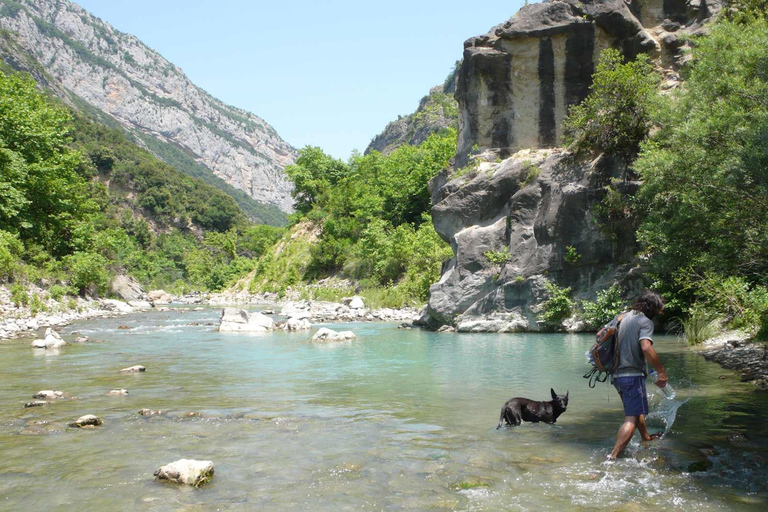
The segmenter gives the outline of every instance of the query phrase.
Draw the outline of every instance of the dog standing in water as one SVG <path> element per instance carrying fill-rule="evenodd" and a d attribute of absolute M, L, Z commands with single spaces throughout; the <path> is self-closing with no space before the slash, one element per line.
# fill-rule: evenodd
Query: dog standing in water
<path fill-rule="evenodd" d="M 534 401 L 529 399 L 518 397 L 513 398 L 506 402 L 502 408 L 498 426 L 497 429 L 501 428 L 505 422 L 512 426 L 519 426 L 522 421 L 533 422 L 544 422 L 550 424 L 554 424 L 559 416 L 566 411 L 569 397 L 569 392 L 564 395 L 557 395 L 553 389 L 551 389 L 552 401 Z"/>

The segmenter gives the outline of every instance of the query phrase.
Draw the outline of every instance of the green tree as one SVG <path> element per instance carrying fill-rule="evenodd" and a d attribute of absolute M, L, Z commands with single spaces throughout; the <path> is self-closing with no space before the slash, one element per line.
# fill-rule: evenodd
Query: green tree
<path fill-rule="evenodd" d="M 617 49 L 607 49 L 602 52 L 588 97 L 581 104 L 571 107 L 564 122 L 565 142 L 570 149 L 578 153 L 602 152 L 617 158 L 625 169 L 639 152 L 641 143 L 647 136 L 652 125 L 652 117 L 658 92 L 659 76 L 645 54 L 639 54 L 636 60 L 625 63 L 622 55 Z"/>
<path fill-rule="evenodd" d="M 320 147 L 308 146 L 300 150 L 296 163 L 285 168 L 285 173 L 294 185 L 293 196 L 295 200 L 294 206 L 297 211 L 303 213 L 308 213 L 316 203 L 321 205 L 328 188 L 338 183 L 346 174 L 348 170 L 346 164 L 325 154 Z"/>

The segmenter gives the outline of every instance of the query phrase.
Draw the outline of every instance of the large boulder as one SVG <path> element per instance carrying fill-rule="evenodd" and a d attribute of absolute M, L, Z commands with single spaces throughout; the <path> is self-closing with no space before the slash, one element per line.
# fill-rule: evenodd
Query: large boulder
<path fill-rule="evenodd" d="M 309 318 L 289 318 L 285 323 L 283 329 L 286 331 L 293 331 L 306 330 L 311 329 L 311 324 Z"/>
<path fill-rule="evenodd" d="M 45 335 L 44 339 L 37 339 L 32 342 L 32 347 L 35 348 L 52 349 L 56 349 L 67 345 L 67 342 L 63 340 L 59 334 L 51 328 L 46 328 Z"/>
<path fill-rule="evenodd" d="M 190 486 L 197 487 L 209 481 L 214 476 L 214 464 L 210 461 L 200 461 L 194 460 L 182 459 L 161 467 L 153 475 L 159 480 L 163 480 Z"/>
<path fill-rule="evenodd" d="M 541 305 L 548 297 L 548 283 L 571 288 L 573 298 L 594 300 L 596 292 L 617 283 L 625 290 L 637 290 L 641 285 L 642 274 L 637 272 L 634 256 L 636 248 L 632 229 L 622 230 L 614 240 L 596 223 L 592 208 L 605 196 L 605 188 L 617 172 L 611 161 L 604 159 L 579 164 L 564 150 L 522 151 L 499 163 L 483 162 L 479 171 L 452 179 L 447 170 L 430 183 L 433 196 L 433 223 L 438 234 L 452 246 L 455 256 L 444 267 L 440 281 L 431 287 L 428 308 L 429 326 L 454 325 L 461 332 L 511 332 L 525 330 L 549 330 L 559 327 L 544 324 L 538 320 Z M 567 254 L 574 252 L 579 255 L 578 261 L 569 261 Z"/>
<path fill-rule="evenodd" d="M 344 331 L 338 332 L 328 328 L 320 328 L 315 334 L 312 339 L 313 342 L 330 342 L 351 340 L 356 338 L 355 334 L 350 331 Z"/>
<path fill-rule="evenodd" d="M 101 309 L 125 314 L 134 312 L 134 309 L 128 304 L 120 300 L 108 299 L 102 299 L 100 302 Z"/>
<path fill-rule="evenodd" d="M 312 315 L 309 309 L 300 304 L 294 303 L 286 303 L 282 308 L 280 315 L 289 318 L 301 319 L 304 318 L 310 318 Z"/>
<path fill-rule="evenodd" d="M 132 277 L 125 275 L 116 275 L 110 283 L 109 288 L 110 293 L 124 301 L 129 301 L 140 300 L 144 298 L 145 293 L 138 281 L 137 281 Z"/>
<path fill-rule="evenodd" d="M 148 301 L 155 305 L 166 305 L 171 303 L 173 299 L 171 295 L 167 292 L 163 290 L 154 290 L 147 293 L 147 301 Z"/>
<path fill-rule="evenodd" d="M 256 312 L 251 313 L 242 309 L 230 308 L 224 308 L 221 313 L 219 329 L 220 332 L 243 332 L 260 333 L 272 331 L 274 328 L 274 321 L 269 317 L 260 313 Z"/>

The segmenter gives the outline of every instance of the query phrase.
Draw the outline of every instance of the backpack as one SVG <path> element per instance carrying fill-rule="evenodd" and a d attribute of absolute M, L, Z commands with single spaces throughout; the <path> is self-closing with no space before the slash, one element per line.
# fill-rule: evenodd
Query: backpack
<path fill-rule="evenodd" d="M 622 320 L 626 313 L 622 313 L 613 319 L 599 330 L 596 335 L 596 342 L 586 354 L 589 362 L 592 366 L 591 370 L 583 376 L 588 382 L 590 388 L 594 388 L 597 382 L 605 382 L 608 378 L 618 367 L 620 359 L 620 353 L 618 341 L 619 328 Z"/>

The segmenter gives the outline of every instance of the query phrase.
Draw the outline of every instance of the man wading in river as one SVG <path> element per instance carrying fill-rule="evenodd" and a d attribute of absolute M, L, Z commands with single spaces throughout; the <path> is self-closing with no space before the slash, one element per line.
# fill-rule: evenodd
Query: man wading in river
<path fill-rule="evenodd" d="M 645 381 L 646 375 L 646 360 L 654 367 L 658 375 L 657 386 L 664 387 L 668 381 L 665 369 L 653 347 L 653 318 L 664 311 L 664 302 L 659 294 L 646 290 L 633 306 L 631 311 L 625 314 L 621 320 L 618 336 L 618 344 L 620 359 L 618 367 L 612 376 L 612 381 L 622 400 L 625 416 L 624 422 L 618 433 L 616 443 L 608 459 L 615 460 L 628 444 L 637 428 L 644 442 L 661 438 L 661 432 L 650 436 L 646 427 L 645 417 L 648 413 L 648 405 Z"/>

